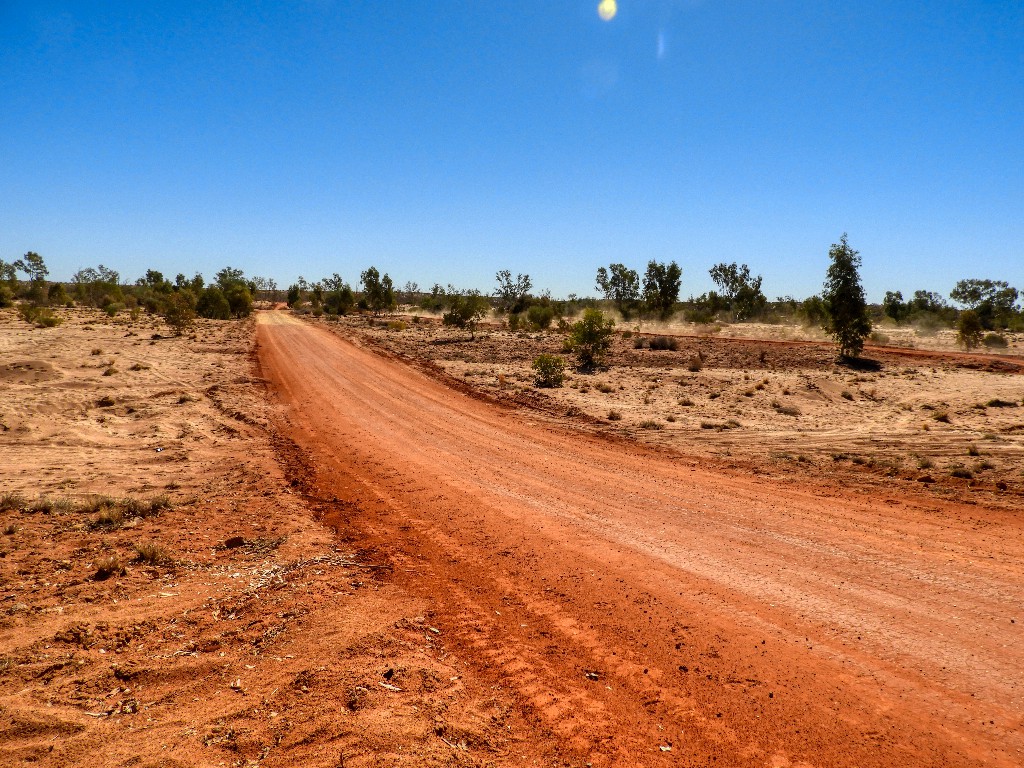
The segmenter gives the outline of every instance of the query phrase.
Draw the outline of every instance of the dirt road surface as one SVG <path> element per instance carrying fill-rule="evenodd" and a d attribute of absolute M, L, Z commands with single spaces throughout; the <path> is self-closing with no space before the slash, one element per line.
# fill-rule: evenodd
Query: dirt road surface
<path fill-rule="evenodd" d="M 502 695 L 512 697 L 543 739 L 559 743 L 567 762 L 612 765 L 848 766 L 1024 765 L 1024 540 L 1021 521 L 1002 511 L 832 486 L 773 485 L 772 477 L 706 467 L 684 456 L 579 434 L 525 411 L 500 407 L 446 387 L 417 370 L 277 311 L 259 315 L 258 346 L 262 371 L 287 407 L 287 430 L 310 456 L 309 492 L 328 503 L 325 522 L 386 552 L 403 587 L 429 601 L 448 651 Z"/>

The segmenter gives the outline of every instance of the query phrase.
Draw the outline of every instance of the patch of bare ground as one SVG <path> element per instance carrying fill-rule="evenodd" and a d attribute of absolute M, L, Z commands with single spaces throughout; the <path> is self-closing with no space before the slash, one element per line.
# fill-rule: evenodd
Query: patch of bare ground
<path fill-rule="evenodd" d="M 316 496 L 307 485 L 304 456 L 271 427 L 281 415 L 268 402 L 253 358 L 253 321 L 201 322 L 193 336 L 175 339 L 159 320 L 115 318 L 90 310 L 60 310 L 65 323 L 52 329 L 32 328 L 9 310 L 0 311 L 0 673 L 0 765 L 292 765 L 331 766 L 514 764 L 552 749 L 542 738 L 522 745 L 524 728 L 502 695 L 474 681 L 447 651 L 428 604 L 393 585 L 389 552 L 366 548 L 340 525 L 354 502 Z M 317 522 L 330 515 L 334 530 Z"/>
<path fill-rule="evenodd" d="M 495 324 L 480 330 L 472 341 L 468 332 L 445 328 L 435 318 L 411 316 L 398 331 L 383 320 L 363 317 L 313 321 L 431 369 L 434 374 L 489 398 L 529 406 L 562 420 L 568 417 L 580 429 L 666 447 L 680 453 L 779 477 L 821 476 L 881 489 L 900 482 L 905 489 L 939 498 L 1014 508 L 1024 506 L 1024 365 L 1020 339 L 1011 336 L 1008 354 L 963 354 L 944 333 L 921 336 L 914 348 L 868 345 L 862 367 L 838 363 L 833 345 L 800 328 L 780 326 L 667 326 L 650 333 L 627 330 L 616 335 L 606 369 L 591 373 L 568 372 L 565 387 L 541 389 L 535 385 L 531 361 L 543 353 L 572 357 L 563 350 L 564 335 L 555 330 L 511 333 Z M 676 349 L 651 349 L 650 340 L 667 332 Z M 912 343 L 911 330 L 887 330 L 905 343 Z M 756 338 L 740 337 L 745 330 Z"/>

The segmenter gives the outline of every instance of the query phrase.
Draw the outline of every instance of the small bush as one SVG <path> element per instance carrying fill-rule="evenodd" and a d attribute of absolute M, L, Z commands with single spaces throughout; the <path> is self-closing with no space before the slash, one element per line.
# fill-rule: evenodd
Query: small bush
<path fill-rule="evenodd" d="M 686 407 L 690 407 L 694 405 L 694 403 L 691 399 L 684 397 L 677 401 L 680 406 Z"/>
<path fill-rule="evenodd" d="M 670 415 L 666 416 L 666 421 L 670 423 L 675 423 L 677 419 L 675 418 L 677 417 L 673 414 L 668 414 Z"/>
<path fill-rule="evenodd" d="M 119 372 L 115 366 L 111 365 L 105 369 L 102 375 L 105 376 L 111 376 L 116 374 Z"/>
<path fill-rule="evenodd" d="M 11 522 L 6 525 L 3 530 L 3 535 L 11 536 L 17 533 L 18 527 L 15 523 Z"/>
<path fill-rule="evenodd" d="M 105 395 L 97 400 L 96 403 L 97 407 L 106 408 L 111 407 L 115 405 L 115 401 L 114 398 L 108 395 Z"/>
<path fill-rule="evenodd" d="M 566 342 L 569 349 L 576 354 L 579 367 L 584 370 L 590 370 L 603 363 L 604 357 L 611 345 L 611 338 L 614 332 L 614 321 L 604 316 L 598 309 L 589 308 L 584 311 L 582 319 L 572 325 Z"/>
<path fill-rule="evenodd" d="M 170 558 L 165 550 L 157 544 L 149 542 L 135 545 L 135 550 L 136 554 L 135 558 L 136 562 L 152 565 L 157 565 L 170 562 Z"/>
<path fill-rule="evenodd" d="M 982 338 L 982 343 L 986 348 L 993 349 L 1007 349 L 1008 343 L 1005 337 L 997 333 L 988 333 Z"/>
<path fill-rule="evenodd" d="M 845 390 L 841 392 L 841 397 L 844 399 L 851 401 L 855 398 L 854 397 L 849 391 Z"/>
<path fill-rule="evenodd" d="M 104 506 L 99 509 L 97 516 L 93 520 L 90 527 L 94 529 L 112 529 L 121 527 L 125 521 L 125 515 L 122 508 L 115 506 Z"/>
<path fill-rule="evenodd" d="M 783 415 L 794 417 L 799 416 L 801 412 L 798 407 L 783 404 L 773 400 L 771 406 L 775 411 Z"/>
<path fill-rule="evenodd" d="M 638 335 L 633 341 L 633 349 L 645 349 L 647 342 L 645 338 Z"/>
<path fill-rule="evenodd" d="M 113 555 L 102 558 L 96 562 L 96 571 L 93 578 L 98 581 L 102 581 L 116 575 L 124 575 L 125 569 L 116 555 Z"/>
<path fill-rule="evenodd" d="M 970 456 L 979 456 L 980 454 L 978 448 L 973 444 L 968 446 L 967 453 Z"/>
<path fill-rule="evenodd" d="M 1013 407 L 1017 407 L 1017 403 L 1012 401 L 1008 401 L 997 398 L 994 398 L 985 403 L 986 407 L 998 408 Z"/>
<path fill-rule="evenodd" d="M 972 471 L 965 468 L 959 467 L 951 470 L 950 474 L 952 477 L 964 479 L 972 479 L 974 475 Z"/>
<path fill-rule="evenodd" d="M 695 355 L 689 359 L 687 367 L 690 372 L 698 372 L 702 370 L 703 366 L 703 358 L 699 355 Z"/>
<path fill-rule="evenodd" d="M 880 345 L 887 345 L 890 341 L 890 337 L 886 334 L 878 331 L 874 331 L 870 334 L 869 338 L 872 343 Z"/>
<path fill-rule="evenodd" d="M 41 327 L 52 328 L 60 325 L 64 319 L 46 312 L 40 315 L 38 319 L 38 323 Z"/>
<path fill-rule="evenodd" d="M 657 421 L 648 419 L 640 422 L 639 427 L 643 429 L 654 430 L 659 430 L 663 429 L 663 424 Z"/>
<path fill-rule="evenodd" d="M 548 329 L 551 325 L 554 319 L 554 309 L 550 306 L 545 306 L 538 304 L 533 304 L 526 311 L 527 319 L 532 326 L 541 329 Z"/>
<path fill-rule="evenodd" d="M 532 362 L 532 367 L 536 373 L 534 379 L 536 386 L 544 388 L 557 388 L 563 385 L 565 376 L 564 372 L 565 364 L 564 360 L 559 356 L 547 354 L 541 354 Z"/>
<path fill-rule="evenodd" d="M 668 336 L 658 336 L 652 338 L 649 343 L 650 349 L 658 351 L 677 351 L 678 347 L 678 343 L 676 339 Z"/>
<path fill-rule="evenodd" d="M 151 366 L 141 363 L 135 362 L 130 368 L 131 371 L 136 371 L 136 372 L 140 371 L 149 370 Z"/>
<path fill-rule="evenodd" d="M 103 350 L 100 348 L 93 348 L 90 353 L 93 356 L 98 356 L 103 354 Z"/>
<path fill-rule="evenodd" d="M 614 391 L 613 387 L 603 382 L 596 385 L 596 389 L 600 392 L 606 394 L 610 393 Z"/>
<path fill-rule="evenodd" d="M 394 320 L 387 323 L 387 329 L 391 331 L 404 331 L 407 327 L 405 322 L 398 320 Z"/>
<path fill-rule="evenodd" d="M 610 410 L 607 415 L 607 419 L 610 421 L 618 421 L 622 419 L 622 415 L 619 411 L 615 410 Z"/>
<path fill-rule="evenodd" d="M 934 463 L 933 460 L 927 457 L 922 457 L 917 460 L 917 465 L 919 469 L 929 469 L 934 467 Z"/>
<path fill-rule="evenodd" d="M 0 495 L 0 511 L 20 511 L 28 507 L 28 500 L 22 494 L 11 492 Z"/>
<path fill-rule="evenodd" d="M 947 411 L 940 410 L 933 413 L 932 418 L 936 421 L 944 423 L 950 423 L 950 418 Z"/>

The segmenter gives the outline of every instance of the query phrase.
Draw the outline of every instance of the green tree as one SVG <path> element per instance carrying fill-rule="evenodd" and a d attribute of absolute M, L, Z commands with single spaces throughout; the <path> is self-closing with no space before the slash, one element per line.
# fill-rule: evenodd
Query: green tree
<path fill-rule="evenodd" d="M 630 311 L 637 301 L 640 294 L 640 283 L 638 273 L 622 264 L 614 263 L 607 268 L 601 267 L 597 270 L 596 279 L 596 286 L 602 293 L 606 299 L 612 302 L 624 317 L 628 317 Z"/>
<path fill-rule="evenodd" d="M 1015 306 L 1019 295 L 1017 290 L 1004 281 L 966 279 L 958 282 L 950 294 L 951 299 L 975 312 L 984 328 L 1006 327 L 1016 310 Z"/>
<path fill-rule="evenodd" d="M 735 262 L 731 264 L 720 263 L 710 268 L 709 273 L 714 282 L 721 288 L 722 294 L 728 301 L 734 320 L 742 322 L 760 313 L 766 305 L 767 300 L 761 289 L 762 279 L 760 275 L 752 278 L 749 267 L 745 264 L 738 266 Z"/>
<path fill-rule="evenodd" d="M 363 286 L 363 297 L 368 307 L 376 314 L 393 309 L 396 305 L 393 282 L 386 272 L 382 277 L 375 267 L 371 267 L 361 273 L 360 280 Z"/>
<path fill-rule="evenodd" d="M 516 314 L 526 309 L 529 293 L 532 287 L 532 282 L 529 274 L 518 274 L 514 280 L 509 270 L 503 270 L 496 273 L 497 286 L 494 292 L 497 302 L 496 308 L 500 314 L 509 313 Z"/>
<path fill-rule="evenodd" d="M 229 288 L 238 284 L 245 285 L 245 280 L 243 271 L 239 269 L 228 266 L 215 273 L 215 281 L 222 292 L 226 293 Z"/>
<path fill-rule="evenodd" d="M 185 291 L 177 291 L 169 296 L 165 306 L 163 316 L 166 322 L 174 331 L 176 336 L 180 336 L 193 328 L 197 314 L 189 298 L 189 294 Z"/>
<path fill-rule="evenodd" d="M 196 310 L 199 315 L 204 318 L 226 320 L 232 317 L 231 307 L 223 291 L 217 285 L 211 285 L 204 289 L 198 300 Z"/>
<path fill-rule="evenodd" d="M 29 287 L 27 295 L 30 302 L 34 304 L 45 304 L 47 297 L 47 287 L 46 278 L 49 272 L 42 257 L 38 253 L 29 251 L 25 254 L 23 258 L 15 261 L 14 265 L 17 270 L 27 273 L 29 280 Z"/>
<path fill-rule="evenodd" d="M 984 333 L 984 327 L 978 313 L 973 310 L 965 310 L 960 313 L 957 324 L 957 342 L 962 345 L 965 349 L 970 350 L 979 347 L 982 342 Z"/>
<path fill-rule="evenodd" d="M 871 333 L 871 324 L 864 292 L 859 275 L 861 260 L 858 252 L 849 246 L 846 233 L 843 233 L 839 243 L 831 246 L 829 254 L 831 261 L 823 288 L 822 297 L 826 314 L 824 330 L 833 337 L 839 346 L 840 355 L 845 358 L 856 358 L 863 348 L 864 339 Z"/>
<path fill-rule="evenodd" d="M 592 370 L 602 364 L 611 345 L 615 322 L 610 318 L 606 318 L 602 312 L 593 308 L 584 309 L 583 317 L 571 326 L 566 342 L 566 347 L 576 355 L 578 367 L 583 370 Z"/>
<path fill-rule="evenodd" d="M 294 308 L 301 302 L 302 296 L 302 292 L 300 288 L 296 283 L 289 286 L 287 293 L 287 306 Z"/>
<path fill-rule="evenodd" d="M 17 292 L 18 287 L 17 272 L 17 268 L 14 263 L 8 263 L 0 258 L 0 283 L 6 284 L 5 286 L 10 292 L 12 296 Z"/>
<path fill-rule="evenodd" d="M 453 326 L 462 329 L 470 329 L 471 339 L 475 339 L 475 330 L 478 324 L 485 316 L 490 307 L 487 299 L 482 296 L 479 291 L 470 291 L 464 294 L 449 293 L 449 309 L 442 317 L 442 323 L 447 326 Z"/>
<path fill-rule="evenodd" d="M 902 292 L 898 291 L 887 291 L 884 297 L 882 305 L 883 313 L 897 323 L 901 322 L 908 315 L 909 303 L 904 304 Z"/>
<path fill-rule="evenodd" d="M 678 300 L 681 284 L 681 269 L 674 261 L 667 265 L 652 260 L 648 264 L 643 283 L 643 298 L 645 303 L 651 311 L 657 314 L 660 319 L 666 320 L 672 315 L 674 306 Z"/>
<path fill-rule="evenodd" d="M 252 313 L 253 305 L 253 300 L 252 295 L 248 286 L 242 283 L 234 283 L 225 290 L 223 292 L 225 298 L 228 303 L 230 314 L 237 318 L 247 317 Z"/>
<path fill-rule="evenodd" d="M 24 272 L 28 275 L 29 281 L 35 283 L 40 282 L 44 282 L 49 272 L 42 257 L 38 253 L 29 251 L 20 259 L 15 261 L 14 265 L 17 270 Z"/>

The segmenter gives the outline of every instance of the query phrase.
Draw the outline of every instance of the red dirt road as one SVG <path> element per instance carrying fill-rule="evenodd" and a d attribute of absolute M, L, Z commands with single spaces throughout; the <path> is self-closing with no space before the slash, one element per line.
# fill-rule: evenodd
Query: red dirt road
<path fill-rule="evenodd" d="M 310 491 L 336 505 L 324 521 L 391 558 L 399 585 L 430 600 L 448 652 L 521 707 L 543 742 L 558 744 L 561 757 L 575 765 L 859 766 L 1024 765 L 1024 538 L 1021 520 L 993 510 L 896 496 L 878 497 L 822 483 L 811 488 L 702 466 L 683 457 L 574 433 L 531 414 L 492 405 L 447 388 L 426 375 L 279 312 L 259 313 L 258 346 L 262 371 L 287 408 L 287 429 L 318 469 Z"/>

